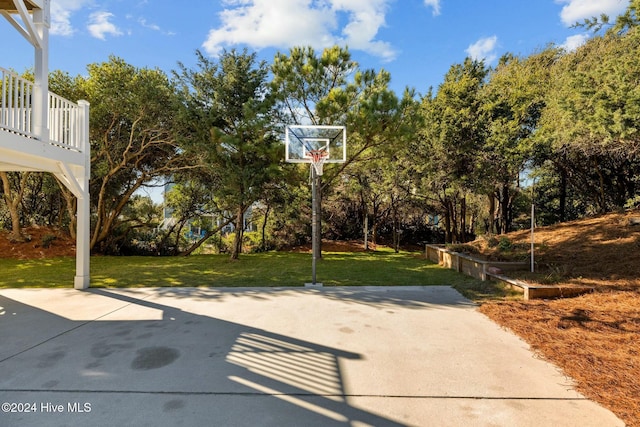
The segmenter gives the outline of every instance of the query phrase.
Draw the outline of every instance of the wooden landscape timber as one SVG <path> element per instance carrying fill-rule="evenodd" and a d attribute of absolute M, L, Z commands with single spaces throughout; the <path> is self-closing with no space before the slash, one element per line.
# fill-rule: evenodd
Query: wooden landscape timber
<path fill-rule="evenodd" d="M 484 281 L 491 280 L 500 282 L 509 288 L 522 293 L 525 300 L 540 298 L 550 298 L 569 297 L 593 292 L 594 287 L 590 286 L 566 285 L 554 285 L 532 284 L 522 280 L 514 279 L 502 274 L 505 271 L 514 271 L 526 269 L 529 263 L 523 262 L 490 261 L 478 258 L 465 254 L 452 251 L 438 245 L 425 245 L 425 257 L 433 262 Z"/>

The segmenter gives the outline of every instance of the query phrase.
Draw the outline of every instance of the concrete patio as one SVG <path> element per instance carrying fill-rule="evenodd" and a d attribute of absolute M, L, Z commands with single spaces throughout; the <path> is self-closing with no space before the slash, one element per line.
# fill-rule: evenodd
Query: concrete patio
<path fill-rule="evenodd" d="M 474 305 L 448 286 L 435 287 L 266 288 L 155 288 L 133 289 L 2 289 L 0 295 L 0 400 L 3 404 L 0 426 L 128 425 L 140 426 L 518 426 L 624 426 L 622 422 L 605 409 L 574 391 L 571 382 L 556 367 L 536 357 L 519 338 L 497 326 L 477 311 Z"/>

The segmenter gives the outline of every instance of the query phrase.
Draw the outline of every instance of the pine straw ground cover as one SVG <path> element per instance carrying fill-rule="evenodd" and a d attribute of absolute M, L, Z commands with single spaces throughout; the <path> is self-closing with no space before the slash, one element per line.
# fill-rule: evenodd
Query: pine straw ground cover
<path fill-rule="evenodd" d="M 566 284 L 586 284 L 596 287 L 593 293 L 574 298 L 551 300 L 513 301 L 494 301 L 483 303 L 480 310 L 494 321 L 518 334 L 541 356 L 560 367 L 569 376 L 575 380 L 577 389 L 585 395 L 613 411 L 630 426 L 640 426 L 640 225 L 634 224 L 640 216 L 640 210 L 629 212 L 604 215 L 599 217 L 536 229 L 535 236 L 537 261 L 540 272 L 535 275 L 522 273 L 519 277 L 531 282 Z M 527 231 L 508 235 L 514 245 L 524 247 L 531 237 Z"/>

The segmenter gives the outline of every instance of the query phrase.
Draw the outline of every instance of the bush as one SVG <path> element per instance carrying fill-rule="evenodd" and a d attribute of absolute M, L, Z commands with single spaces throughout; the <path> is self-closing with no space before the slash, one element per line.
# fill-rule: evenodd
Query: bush
<path fill-rule="evenodd" d="M 454 252 L 463 253 L 471 255 L 472 254 L 476 254 L 480 252 L 478 248 L 476 246 L 469 244 L 447 244 L 446 246 L 448 250 L 450 250 Z"/>
<path fill-rule="evenodd" d="M 511 251 L 513 248 L 513 244 L 509 238 L 503 236 L 503 237 L 500 238 L 497 246 L 500 251 L 505 252 Z"/>
<path fill-rule="evenodd" d="M 51 234 L 44 234 L 41 239 L 41 243 L 43 248 L 48 248 L 50 247 L 52 242 L 56 240 L 57 238 L 55 235 Z"/>
<path fill-rule="evenodd" d="M 489 248 L 493 248 L 497 247 L 500 242 L 500 240 L 496 237 L 493 235 L 491 235 L 487 240 L 487 244 Z"/>

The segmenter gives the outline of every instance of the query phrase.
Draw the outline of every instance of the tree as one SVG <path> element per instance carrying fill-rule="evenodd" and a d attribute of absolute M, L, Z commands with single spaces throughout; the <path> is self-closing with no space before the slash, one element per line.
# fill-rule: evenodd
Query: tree
<path fill-rule="evenodd" d="M 497 220 L 491 223 L 491 232 L 494 228 L 501 233 L 510 232 L 513 219 L 514 198 L 518 195 L 520 183 L 520 175 L 531 161 L 533 154 L 533 144 L 530 138 L 536 130 L 543 109 L 550 82 L 550 72 L 559 55 L 558 49 L 548 49 L 524 59 L 510 55 L 503 56 L 495 70 L 490 73 L 488 80 L 482 89 L 483 109 L 487 116 L 487 137 L 479 160 L 489 194 L 490 216 Z M 498 210 L 494 210 L 494 199 L 498 200 Z"/>
<path fill-rule="evenodd" d="M 347 161 L 332 173 L 328 174 L 325 182 L 330 183 L 343 175 L 348 176 L 352 194 L 358 195 L 365 247 L 367 249 L 369 227 L 372 231 L 373 243 L 376 243 L 378 227 L 381 222 L 397 211 L 401 193 L 406 193 L 408 185 L 402 188 L 399 179 L 400 164 L 409 140 L 413 137 L 416 124 L 419 119 L 417 112 L 418 105 L 414 98 L 414 91 L 406 89 L 401 100 L 389 87 L 391 76 L 387 71 L 366 70 L 356 72 L 354 82 L 345 88 L 335 89 L 319 106 L 319 111 L 339 113 L 345 106 L 349 106 L 345 119 L 349 134 L 349 155 Z"/>
<path fill-rule="evenodd" d="M 487 131 L 486 115 L 482 109 L 483 104 L 481 93 L 488 71 L 484 63 L 467 58 L 463 64 L 458 64 L 451 67 L 435 96 L 430 93 L 423 97 L 421 111 L 424 123 L 419 132 L 420 137 L 414 148 L 416 160 L 420 162 L 419 169 L 421 179 L 416 185 L 422 194 L 436 200 L 444 217 L 446 242 L 466 241 L 467 195 L 482 188 L 482 172 L 478 167 L 478 160 L 486 139 Z"/>
<path fill-rule="evenodd" d="M 181 122 L 184 130 L 182 143 L 185 150 L 198 158 L 199 172 L 192 178 L 200 180 L 200 184 L 212 190 L 220 210 L 234 213 L 235 234 L 231 257 L 236 260 L 242 251 L 242 244 L 244 229 L 244 214 L 251 205 L 260 198 L 267 183 L 274 179 L 278 171 L 279 148 L 276 133 L 273 129 L 273 101 L 268 91 L 266 82 L 268 68 L 265 62 L 256 63 L 256 53 L 248 53 L 246 49 L 242 52 L 224 51 L 216 61 L 207 58 L 197 50 L 197 70 L 190 70 L 180 63 L 180 72 L 174 74 L 180 87 L 182 100 Z"/>
<path fill-rule="evenodd" d="M 617 207 L 622 207 L 638 193 L 637 179 L 640 174 L 640 100 L 640 91 L 638 85 L 640 61 L 637 56 L 640 45 L 640 27 L 633 27 L 620 34 L 611 31 L 600 37 L 596 37 L 574 52 L 565 55 L 559 62 L 536 138 L 545 149 L 549 160 L 554 163 L 563 175 L 563 185 L 571 186 L 589 200 L 594 212 L 605 212 Z"/>
<path fill-rule="evenodd" d="M 351 56 L 347 48 L 335 46 L 325 49 L 318 55 L 312 47 L 295 47 L 290 50 L 289 55 L 277 53 L 271 66 L 273 77 L 271 84 L 271 90 L 277 97 L 277 110 L 281 117 L 283 123 L 300 125 L 305 124 L 337 124 L 343 122 L 336 117 L 324 115 L 317 111 L 317 105 L 325 101 L 331 92 L 348 84 L 348 78 L 357 68 L 357 63 L 351 60 Z M 343 109 L 342 114 L 347 112 Z"/>
<path fill-rule="evenodd" d="M 24 241 L 25 239 L 22 232 L 20 209 L 23 196 L 25 192 L 30 172 L 8 172 L 0 171 L 0 180 L 2 183 L 3 197 L 9 212 L 11 220 L 11 231 L 9 238 L 14 241 Z"/>
<path fill-rule="evenodd" d="M 138 69 L 115 57 L 110 57 L 108 62 L 88 65 L 89 76 L 81 80 L 81 88 L 91 105 L 90 137 L 92 153 L 91 195 L 95 213 L 95 222 L 91 239 L 91 249 L 116 250 L 126 234 L 126 229 L 117 235 L 115 231 L 121 222 L 121 215 L 127 204 L 137 190 L 189 166 L 183 160 L 182 151 L 174 138 L 174 126 L 175 92 L 163 71 L 144 68 Z"/>
<path fill-rule="evenodd" d="M 345 116 L 348 110 L 348 105 L 341 104 L 338 110 L 333 109 L 329 115 L 327 108 L 319 108 L 330 96 L 347 87 L 349 77 L 357 68 L 357 63 L 351 60 L 351 56 L 347 48 L 335 46 L 325 49 L 318 55 L 312 47 L 295 47 L 290 50 L 289 55 L 277 53 L 271 67 L 273 78 L 271 82 L 271 89 L 277 100 L 276 108 L 281 122 L 286 124 L 337 125 L 344 124 Z M 316 176 L 315 186 L 317 190 L 315 212 L 321 212 L 325 177 Z M 321 250 L 322 216 L 317 214 L 315 228 L 317 234 L 313 236 L 319 244 L 314 248 L 315 252 L 314 256 L 319 259 L 322 255 Z M 336 103 L 330 103 L 335 107 Z"/>

